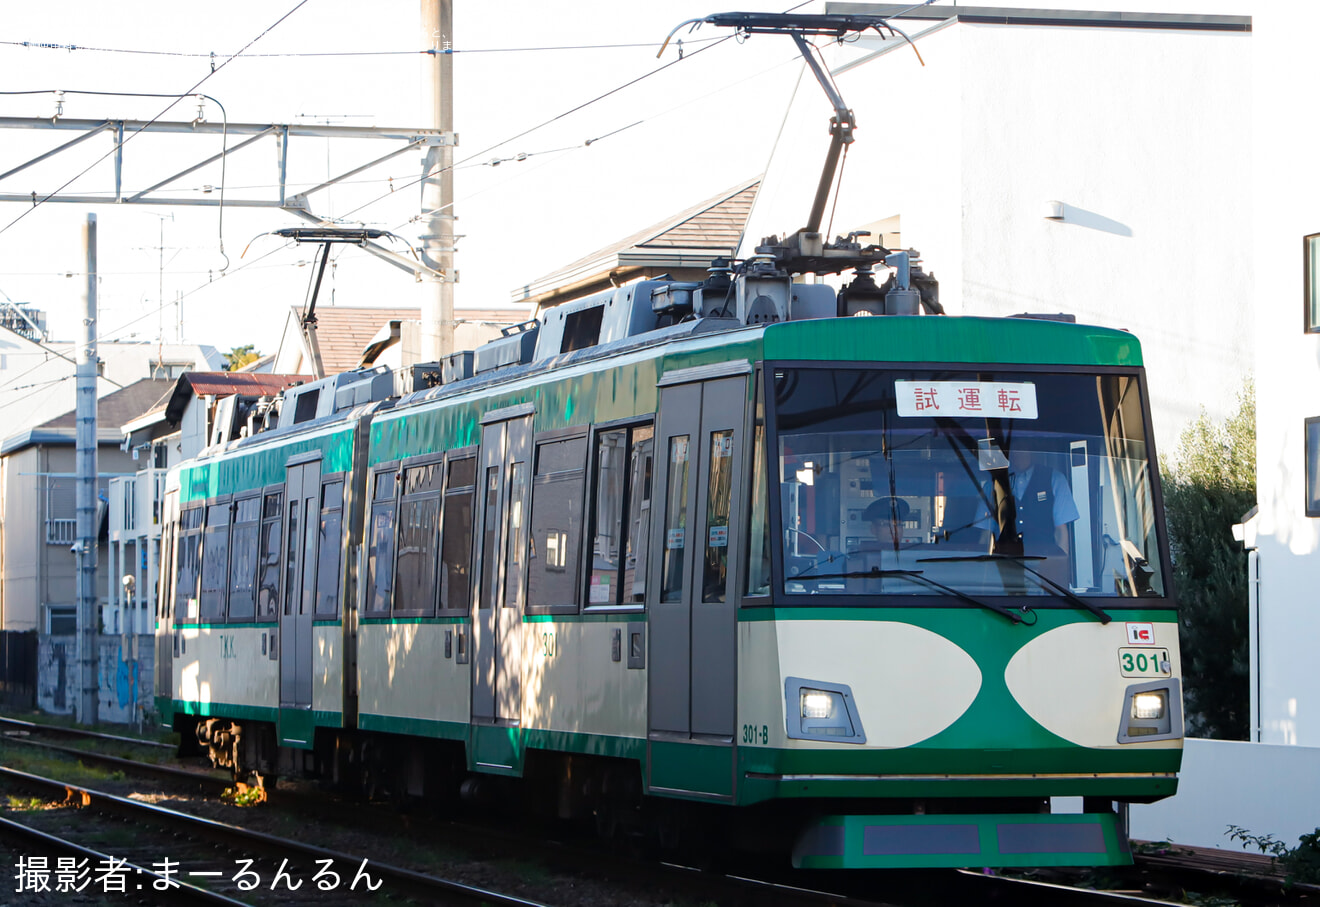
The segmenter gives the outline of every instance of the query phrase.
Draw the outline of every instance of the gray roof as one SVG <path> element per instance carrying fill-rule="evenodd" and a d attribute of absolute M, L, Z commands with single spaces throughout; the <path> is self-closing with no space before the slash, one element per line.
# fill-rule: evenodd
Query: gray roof
<path fill-rule="evenodd" d="M 687 267 L 706 269 L 714 258 L 735 256 L 760 185 L 760 178 L 744 182 L 571 263 L 514 291 L 514 300 L 542 302 L 561 295 L 564 290 L 589 284 L 618 271 L 648 267 L 675 269 Z"/>

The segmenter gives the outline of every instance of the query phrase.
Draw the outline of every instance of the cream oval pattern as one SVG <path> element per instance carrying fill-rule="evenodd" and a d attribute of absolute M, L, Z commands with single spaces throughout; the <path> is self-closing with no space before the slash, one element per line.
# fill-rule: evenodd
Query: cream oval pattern
<path fill-rule="evenodd" d="M 1011 694 L 1032 719 L 1051 732 L 1078 746 L 1118 748 L 1117 738 L 1126 687 L 1144 679 L 1120 676 L 1118 649 L 1128 645 L 1124 622 L 1114 621 L 1107 625 L 1090 622 L 1068 624 L 1044 633 L 1018 650 L 1005 669 L 1005 682 Z M 1176 624 L 1155 624 L 1155 648 L 1167 649 L 1176 674 L 1180 662 Z M 1180 747 L 1179 739 L 1140 744 L 1152 748 Z"/>
<path fill-rule="evenodd" d="M 982 673 L 973 658 L 953 642 L 925 628 L 897 622 L 792 621 L 779 623 L 779 651 L 781 675 L 850 685 L 869 747 L 896 748 L 914 745 L 949 727 L 972 705 L 982 685 Z M 789 745 L 822 746 L 822 742 L 793 740 Z"/>

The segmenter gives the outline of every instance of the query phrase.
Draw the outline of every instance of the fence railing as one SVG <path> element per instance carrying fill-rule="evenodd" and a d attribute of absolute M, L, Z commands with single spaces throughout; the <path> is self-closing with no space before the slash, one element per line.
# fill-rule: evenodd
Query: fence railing
<path fill-rule="evenodd" d="M 61 544 L 70 545 L 77 539 L 77 519 L 47 519 L 46 524 L 46 543 L 51 544 Z"/>

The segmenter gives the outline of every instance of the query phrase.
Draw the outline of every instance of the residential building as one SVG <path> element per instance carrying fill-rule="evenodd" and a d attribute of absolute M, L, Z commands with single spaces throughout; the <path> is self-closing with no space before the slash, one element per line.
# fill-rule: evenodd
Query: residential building
<path fill-rule="evenodd" d="M 76 413 L 72 410 L 0 441 L 0 545 L 0 630 L 39 633 L 37 704 L 50 712 L 71 712 L 75 704 L 77 599 L 76 560 L 72 547 L 76 539 L 75 495 L 76 459 Z M 171 384 L 167 380 L 141 379 L 98 400 L 98 494 L 108 503 L 109 482 L 116 477 L 132 473 L 136 467 L 130 454 L 121 449 L 120 423 L 153 405 Z M 121 687 L 131 696 L 137 689 L 118 639 L 102 637 L 98 652 L 103 717 L 125 720 L 133 715 L 126 699 L 115 709 Z M 107 544 L 97 544 L 99 596 L 104 625 L 104 606 L 118 594 L 119 577 L 111 568 Z M 118 632 L 117 626 L 102 626 L 105 631 Z M 150 679 L 149 664 L 142 676 Z"/>

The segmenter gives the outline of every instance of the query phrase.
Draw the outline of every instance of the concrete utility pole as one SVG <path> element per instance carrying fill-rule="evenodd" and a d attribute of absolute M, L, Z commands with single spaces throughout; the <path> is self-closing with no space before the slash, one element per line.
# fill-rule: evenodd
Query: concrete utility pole
<path fill-rule="evenodd" d="M 421 209 L 427 227 L 421 238 L 421 256 L 424 264 L 443 275 L 427 277 L 427 293 L 422 306 L 422 361 L 436 361 L 454 350 L 454 321 L 453 288 L 454 279 L 453 146 L 447 143 L 428 147 L 424 158 L 421 188 Z M 423 115 L 428 125 L 446 134 L 453 131 L 453 55 L 447 52 L 452 49 L 452 0 L 421 0 L 421 25 L 434 51 L 423 73 Z"/>
<path fill-rule="evenodd" d="M 98 716 L 98 678 L 97 661 L 98 613 L 96 591 L 97 553 L 97 375 L 97 218 L 89 212 L 83 233 L 87 272 L 82 337 L 78 349 L 76 371 L 76 519 L 77 542 L 74 549 L 77 573 L 77 621 L 79 693 L 77 701 L 77 720 L 83 724 L 95 724 Z"/>

